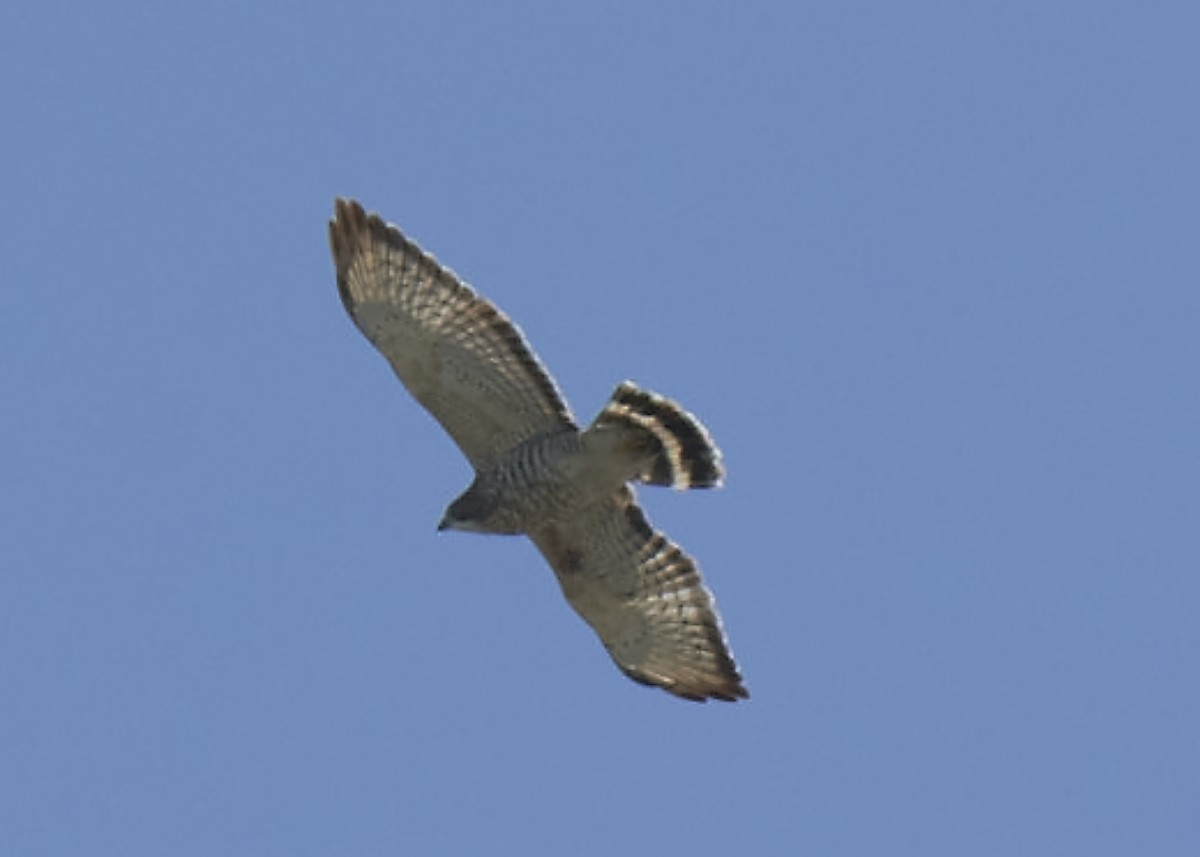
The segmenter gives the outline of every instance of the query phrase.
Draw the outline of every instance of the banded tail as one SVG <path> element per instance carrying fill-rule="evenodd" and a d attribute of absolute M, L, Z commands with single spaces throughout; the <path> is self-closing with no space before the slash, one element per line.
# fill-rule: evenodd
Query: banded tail
<path fill-rule="evenodd" d="M 630 382 L 624 382 L 617 387 L 608 403 L 594 421 L 588 431 L 619 432 L 618 448 L 636 455 L 636 471 L 632 478 L 651 485 L 671 486 L 678 490 L 720 486 L 724 476 L 720 452 L 699 420 L 671 400 L 640 388 Z"/>

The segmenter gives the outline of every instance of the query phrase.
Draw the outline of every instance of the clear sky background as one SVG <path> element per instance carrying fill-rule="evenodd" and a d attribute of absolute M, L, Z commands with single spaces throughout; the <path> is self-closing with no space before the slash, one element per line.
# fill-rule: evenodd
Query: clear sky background
<path fill-rule="evenodd" d="M 1195 2 L 415 4 L 391 3 L 6 3 L 0 13 L 0 392 L 0 855 L 361 855 L 430 854 L 1197 855 L 1200 843 L 1200 7 Z M 584 420 L 625 377 L 672 396 L 702 417 L 725 453 L 729 484 L 719 492 L 641 491 L 650 518 L 697 557 L 715 593 L 753 698 L 740 704 L 691 704 L 625 680 L 566 602 L 528 541 L 434 532 L 444 507 L 471 479 L 465 460 L 348 321 L 337 299 L 325 231 L 335 195 L 353 196 L 397 223 L 516 318 Z"/>

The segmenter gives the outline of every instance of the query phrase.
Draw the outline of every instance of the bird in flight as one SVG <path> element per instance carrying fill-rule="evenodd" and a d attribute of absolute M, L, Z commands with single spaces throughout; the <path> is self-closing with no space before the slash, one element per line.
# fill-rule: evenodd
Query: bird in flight
<path fill-rule="evenodd" d="M 594 630 L 617 666 L 630 678 L 693 701 L 747 699 L 748 693 L 728 646 L 715 603 L 692 558 L 650 525 L 636 501 L 631 482 L 685 489 L 719 486 L 724 474 L 720 453 L 701 422 L 674 402 L 627 382 L 621 383 L 591 425 L 580 429 L 551 377 L 508 317 L 395 227 L 351 200 L 337 199 L 329 234 L 340 298 L 354 323 L 390 364 L 407 389 L 447 431 L 475 469 L 475 480 L 446 510 L 438 529 L 528 536 L 551 566 L 570 605 Z"/>

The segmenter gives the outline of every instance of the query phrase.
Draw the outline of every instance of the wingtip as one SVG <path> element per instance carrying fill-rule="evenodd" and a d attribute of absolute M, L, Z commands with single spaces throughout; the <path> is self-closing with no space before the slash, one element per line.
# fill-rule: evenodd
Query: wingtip
<path fill-rule="evenodd" d="M 418 254 L 439 267 L 443 267 L 430 255 L 405 236 L 397 226 L 388 222 L 378 212 L 368 212 L 358 200 L 345 197 L 334 197 L 334 215 L 329 222 L 330 245 L 339 274 L 348 269 L 358 254 L 376 245 Z"/>
<path fill-rule="evenodd" d="M 356 237 L 362 233 L 362 226 L 366 219 L 365 211 L 357 201 L 337 196 L 334 201 L 334 215 L 328 224 L 330 246 L 338 273 L 342 274 L 352 260 L 356 246 Z"/>
<path fill-rule="evenodd" d="M 749 693 L 742 683 L 723 686 L 719 688 L 709 687 L 695 694 L 676 693 L 681 697 L 700 702 L 706 702 L 710 699 L 725 702 L 736 702 L 750 699 Z"/>
<path fill-rule="evenodd" d="M 362 205 L 356 200 L 340 196 L 334 198 L 334 214 L 329 222 L 331 229 L 340 223 L 344 224 L 352 220 L 365 219 L 366 215 Z"/>
<path fill-rule="evenodd" d="M 669 692 L 683 698 L 704 702 L 710 699 L 726 702 L 735 702 L 749 699 L 750 695 L 742 677 L 730 655 L 726 669 L 717 674 L 695 676 L 690 679 L 682 678 L 670 684 L 664 683 L 660 685 Z"/>
<path fill-rule="evenodd" d="M 705 703 L 711 700 L 732 703 L 749 699 L 749 693 L 743 686 L 730 689 L 717 689 L 711 688 L 694 692 L 676 688 L 663 688 L 673 695 L 679 698 L 694 702 Z"/>
<path fill-rule="evenodd" d="M 740 675 L 735 673 L 718 681 L 697 681 L 689 682 L 677 679 L 666 679 L 621 666 L 621 671 L 629 678 L 638 683 L 650 687 L 657 687 L 678 698 L 694 702 L 705 703 L 711 700 L 726 702 L 735 702 L 749 699 L 750 695 Z"/>

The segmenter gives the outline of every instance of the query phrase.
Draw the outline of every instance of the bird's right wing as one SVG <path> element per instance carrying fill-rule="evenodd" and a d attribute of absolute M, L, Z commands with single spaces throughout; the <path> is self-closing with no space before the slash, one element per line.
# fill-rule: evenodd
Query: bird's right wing
<path fill-rule="evenodd" d="M 627 487 L 607 501 L 597 504 L 570 522 L 551 525 L 531 533 L 531 538 L 553 568 L 569 603 L 598 635 L 617 666 L 636 682 L 656 685 L 680 697 L 703 702 L 710 698 L 731 701 L 749 696 L 728 646 L 711 593 L 704 584 L 695 562 L 676 545 L 651 528 Z"/>

